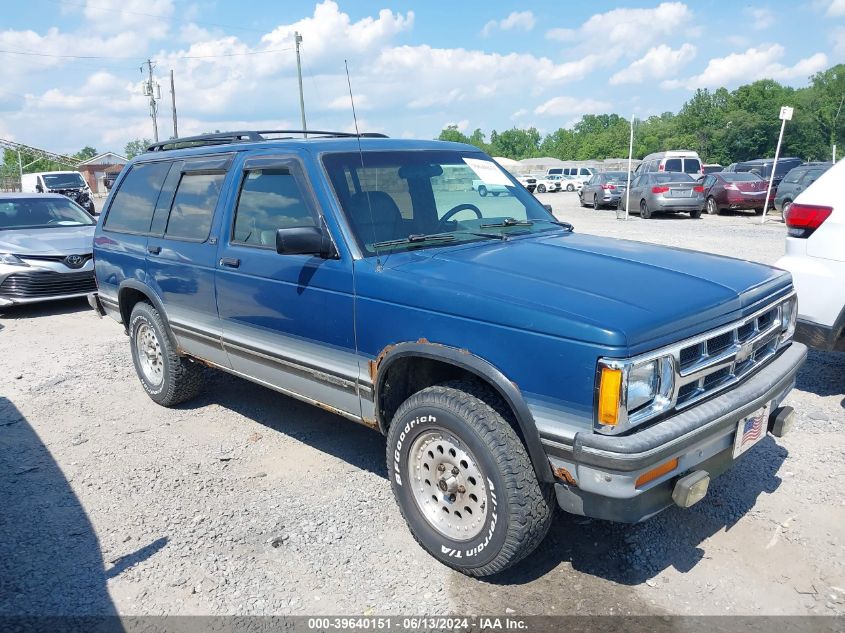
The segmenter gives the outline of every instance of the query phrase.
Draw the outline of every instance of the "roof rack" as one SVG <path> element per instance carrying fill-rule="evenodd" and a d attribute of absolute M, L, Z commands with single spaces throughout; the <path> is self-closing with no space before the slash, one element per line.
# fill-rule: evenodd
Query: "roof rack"
<path fill-rule="evenodd" d="M 247 142 L 258 142 L 270 140 L 280 140 L 294 138 L 290 136 L 277 137 L 280 135 L 287 135 L 318 136 L 324 138 L 387 138 L 386 134 L 376 133 L 355 133 L 314 130 L 261 130 L 259 131 L 235 131 L 204 134 L 195 136 L 170 139 L 152 144 L 147 147 L 146 152 L 153 152 L 204 146 L 229 144 Z M 275 135 L 275 138 L 269 138 L 268 135 Z"/>

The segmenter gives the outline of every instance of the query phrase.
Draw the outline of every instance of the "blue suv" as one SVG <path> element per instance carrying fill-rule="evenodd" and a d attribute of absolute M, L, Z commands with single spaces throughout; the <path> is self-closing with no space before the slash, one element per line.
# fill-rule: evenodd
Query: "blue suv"
<path fill-rule="evenodd" d="M 769 432 L 779 437 L 789 429 L 794 411 L 781 405 L 807 352 L 792 339 L 796 316 L 794 291 L 789 273 L 747 261 L 575 233 L 489 157 L 471 145 L 310 131 L 306 136 L 282 131 L 215 134 L 158 143 L 129 163 L 115 183 L 95 232 L 94 256 L 98 293 L 89 297 L 94 308 L 125 325 L 139 382 L 155 402 L 171 407 L 198 394 L 204 365 L 215 367 L 329 410 L 387 435 L 387 473 L 403 516 L 417 541 L 438 560 L 469 575 L 482 576 L 499 572 L 533 551 L 547 534 L 555 504 L 574 514 L 627 522 L 641 521 L 673 504 L 687 508 L 707 494 L 709 482 Z M 479 181 L 501 190 L 500 196 L 479 197 L 473 186 Z"/>

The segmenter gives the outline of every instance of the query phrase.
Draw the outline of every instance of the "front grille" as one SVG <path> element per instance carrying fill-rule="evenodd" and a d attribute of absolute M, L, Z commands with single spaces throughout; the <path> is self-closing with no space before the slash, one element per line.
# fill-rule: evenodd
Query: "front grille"
<path fill-rule="evenodd" d="M 47 261 L 61 263 L 67 266 L 68 265 L 66 261 L 68 255 L 37 255 L 21 254 L 16 256 L 24 260 L 43 261 Z M 74 267 L 78 268 L 84 266 L 85 263 L 92 258 L 92 253 L 78 255 L 82 261 Z"/>
<path fill-rule="evenodd" d="M 679 370 L 676 376 L 676 405 L 678 409 L 688 406 L 720 390 L 742 378 L 773 357 L 777 350 L 782 327 L 781 307 L 779 303 L 731 325 L 688 342 L 675 352 L 675 360 Z"/>
<path fill-rule="evenodd" d="M 61 273 L 45 271 L 31 272 L 14 273 L 7 276 L 0 285 L 0 297 L 15 299 L 23 299 L 46 298 L 66 295 L 81 294 L 96 291 L 96 285 L 93 271 L 74 273 Z"/>

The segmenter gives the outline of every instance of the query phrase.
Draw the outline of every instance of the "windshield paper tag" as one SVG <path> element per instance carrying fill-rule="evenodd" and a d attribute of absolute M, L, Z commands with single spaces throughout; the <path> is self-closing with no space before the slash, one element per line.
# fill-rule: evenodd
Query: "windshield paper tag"
<path fill-rule="evenodd" d="M 494 185 L 513 186 L 512 182 L 503 171 L 501 168 L 491 161 L 469 158 L 463 158 L 464 162 L 468 165 L 485 184 Z"/>

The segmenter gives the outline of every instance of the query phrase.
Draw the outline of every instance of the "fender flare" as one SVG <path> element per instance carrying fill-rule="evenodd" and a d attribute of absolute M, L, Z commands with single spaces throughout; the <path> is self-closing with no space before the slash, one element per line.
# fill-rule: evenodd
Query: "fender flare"
<path fill-rule="evenodd" d="M 170 332 L 169 324 L 165 310 L 160 298 L 149 286 L 135 279 L 128 279 L 121 282 L 118 288 L 118 304 L 123 320 L 124 326 L 128 334 L 129 322 L 129 315 L 124 316 L 124 308 L 121 299 L 123 292 L 127 289 L 135 290 L 146 296 L 162 317 L 166 325 L 168 325 L 168 334 L 173 338 L 172 332 Z"/>
<path fill-rule="evenodd" d="M 466 350 L 428 342 L 406 342 L 387 347 L 373 363 L 375 367 L 374 376 L 374 401 L 378 426 L 382 433 L 386 434 L 388 425 L 381 415 L 381 403 L 383 384 L 391 364 L 400 358 L 417 357 L 439 361 L 455 366 L 475 375 L 495 389 L 512 411 L 520 428 L 529 456 L 539 481 L 550 483 L 554 481 L 549 460 L 542 446 L 536 424 L 519 388 L 496 367 L 484 359 Z"/>

